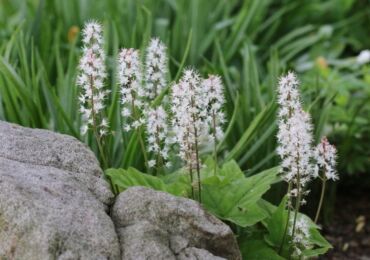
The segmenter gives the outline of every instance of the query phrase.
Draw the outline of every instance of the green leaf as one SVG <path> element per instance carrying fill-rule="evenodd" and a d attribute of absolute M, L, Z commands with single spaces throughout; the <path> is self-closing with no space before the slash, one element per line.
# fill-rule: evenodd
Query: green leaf
<path fill-rule="evenodd" d="M 320 255 L 325 253 L 330 249 L 332 248 L 331 244 L 322 236 L 317 228 L 317 227 L 310 219 L 309 221 L 310 225 L 310 229 L 309 231 L 310 235 L 309 239 L 310 243 L 316 246 L 315 248 L 311 249 L 304 250 L 302 253 L 304 256 L 311 257 Z"/>
<path fill-rule="evenodd" d="M 133 168 L 126 169 L 128 170 L 122 169 L 107 169 L 105 172 L 106 176 L 110 179 L 113 186 L 118 188 L 118 192 L 121 192 L 130 187 L 137 186 L 141 186 L 148 187 L 160 191 L 164 191 L 177 196 L 187 196 L 187 188 L 184 184 L 180 183 L 175 183 L 167 184 L 163 182 L 160 178 L 142 173 L 137 170 Z"/>
<path fill-rule="evenodd" d="M 268 259 L 269 260 L 284 260 L 284 258 L 278 255 L 275 250 L 274 250 L 270 247 L 262 240 L 244 240 L 243 242 L 239 244 L 243 259 L 254 260 Z"/>
<path fill-rule="evenodd" d="M 265 237 L 265 241 L 272 246 L 277 250 L 279 250 L 283 239 L 288 218 L 288 212 L 285 208 L 287 199 L 286 196 L 281 202 L 279 206 L 275 210 L 273 214 L 263 222 L 267 229 L 268 233 Z M 313 247 L 302 251 L 302 255 L 309 257 L 317 256 L 326 252 L 332 247 L 328 241 L 321 235 L 316 224 L 307 216 L 299 212 L 298 218 L 303 218 L 308 225 L 310 237 L 308 238 L 309 244 Z M 285 256 L 289 255 L 290 250 L 289 246 L 291 238 L 289 233 L 287 233 L 285 238 L 281 254 Z M 292 211 L 289 218 L 293 218 L 293 213 Z"/>
<path fill-rule="evenodd" d="M 260 132 L 260 130 L 265 123 L 267 122 L 271 122 L 272 119 L 276 110 L 276 104 L 272 103 L 271 104 L 263 109 L 253 120 L 249 126 L 245 131 L 233 148 L 227 155 L 224 161 L 228 161 L 232 159 L 238 159 L 242 153 L 246 152 L 246 147 L 253 141 Z"/>
<path fill-rule="evenodd" d="M 202 197 L 204 206 L 211 212 L 222 219 L 230 221 L 244 227 L 252 225 L 265 218 L 270 214 L 262 207 L 258 203 L 262 196 L 277 179 L 278 168 L 276 167 L 263 172 L 248 178 L 246 178 L 234 161 L 230 162 L 225 164 L 217 176 L 215 175 L 202 180 Z"/>
<path fill-rule="evenodd" d="M 279 249 L 283 240 L 285 241 L 282 248 L 283 248 L 285 252 L 288 248 L 290 246 L 288 245 L 289 239 L 287 238 L 284 239 L 284 234 L 286 237 L 285 231 L 287 223 L 288 217 L 288 211 L 286 210 L 285 209 L 287 201 L 287 197 L 284 197 L 284 198 L 271 216 L 271 217 L 265 220 L 266 225 L 269 233 L 265 237 L 266 242 L 273 246 L 277 249 Z"/>

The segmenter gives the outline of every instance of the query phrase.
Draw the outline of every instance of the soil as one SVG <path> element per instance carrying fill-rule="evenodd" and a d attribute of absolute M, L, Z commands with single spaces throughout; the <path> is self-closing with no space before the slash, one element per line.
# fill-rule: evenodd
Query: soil
<path fill-rule="evenodd" d="M 330 224 L 323 226 L 323 234 L 331 244 L 335 247 L 325 255 L 318 259 L 343 260 L 370 260 L 370 194 L 368 185 L 364 185 L 361 188 L 354 184 L 338 187 L 337 197 L 334 210 L 335 210 Z"/>

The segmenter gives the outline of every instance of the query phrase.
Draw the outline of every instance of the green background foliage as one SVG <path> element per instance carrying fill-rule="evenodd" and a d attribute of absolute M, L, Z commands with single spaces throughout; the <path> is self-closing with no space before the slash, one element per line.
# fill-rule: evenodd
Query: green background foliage
<path fill-rule="evenodd" d="M 360 65 L 355 60 L 361 50 L 370 49 L 370 16 L 369 1 L 339 0 L 246 0 L 109 0 L 102 1 L 84 0 L 0 0 L 0 119 L 31 127 L 44 128 L 72 135 L 87 143 L 98 156 L 98 151 L 92 136 L 83 137 L 79 135 L 80 121 L 75 81 L 81 44 L 80 30 L 85 22 L 95 18 L 104 25 L 105 50 L 108 54 L 107 64 L 109 76 L 106 84 L 112 91 L 108 101 L 107 113 L 113 133 L 108 139 L 105 145 L 110 167 L 127 169 L 120 172 L 128 178 L 117 179 L 117 189 L 122 190 L 141 180 L 141 185 L 154 187 L 178 195 L 186 196 L 189 191 L 186 180 L 181 180 L 176 173 L 160 178 L 143 175 L 137 171 L 144 170 L 143 160 L 136 134 L 121 133 L 121 124 L 118 86 L 115 77 L 116 71 L 115 60 L 120 47 L 134 47 L 143 50 L 152 36 L 159 37 L 168 47 L 170 73 L 169 80 L 178 80 L 184 67 L 192 66 L 200 70 L 201 74 L 216 73 L 221 75 L 225 86 L 227 123 L 225 139 L 217 146 L 221 163 L 234 160 L 242 170 L 235 170 L 235 175 L 210 177 L 204 181 L 205 202 L 211 212 L 223 219 L 247 226 L 263 216 L 271 215 L 275 208 L 258 199 L 244 201 L 241 206 L 249 212 L 248 207 L 258 208 L 256 215 L 247 220 L 237 218 L 239 204 L 233 204 L 235 208 L 222 207 L 222 198 L 212 198 L 212 189 L 248 188 L 251 182 L 248 178 L 242 179 L 240 175 L 251 176 L 277 165 L 279 161 L 276 155 L 276 111 L 275 96 L 278 76 L 290 69 L 297 71 L 301 82 L 304 107 L 310 111 L 315 125 L 315 142 L 326 134 L 339 150 L 339 168 L 342 179 L 351 174 L 365 173 L 370 166 L 370 64 Z M 246 243 L 241 234 L 239 238 L 243 253 L 251 260 L 276 254 L 271 245 L 258 237 L 258 232 L 251 232 Z M 271 180 L 267 180 L 266 186 L 261 184 L 259 198 L 266 190 Z M 263 182 L 263 173 L 250 178 Z M 249 255 L 249 247 L 259 248 L 253 255 Z M 211 151 L 211 147 L 204 147 L 202 157 Z M 275 193 L 280 194 L 279 188 L 274 188 Z"/>
<path fill-rule="evenodd" d="M 142 166 L 136 141 L 131 141 L 132 136 L 116 137 L 122 134 L 120 129 L 118 97 L 114 61 L 120 47 L 144 48 L 151 36 L 160 37 L 169 47 L 171 79 L 178 79 L 184 66 L 193 66 L 200 69 L 203 75 L 216 72 L 223 77 L 226 88 L 227 104 L 225 109 L 230 123 L 227 138 L 219 148 L 220 152 L 231 151 L 224 156 L 228 159 L 234 159 L 251 174 L 277 163 L 275 152 L 275 108 L 273 103 L 278 75 L 290 69 L 295 69 L 300 75 L 306 108 L 310 108 L 316 126 L 316 139 L 325 134 L 339 147 L 340 169 L 343 173 L 362 173 L 369 165 L 369 67 L 356 64 L 355 57 L 360 51 L 370 46 L 369 11 L 367 1 L 337 0 L 276 1 L 268 0 L 257 1 L 217 0 L 207 1 L 191 0 L 133 1 L 127 0 L 109 1 L 69 0 L 64 1 L 50 0 L 1 0 L 0 5 L 0 118 L 27 126 L 46 128 L 80 137 L 78 131 L 80 123 L 76 95 L 75 77 L 81 39 L 78 32 L 86 21 L 93 19 L 101 21 L 104 26 L 110 76 L 107 85 L 113 90 L 108 111 L 115 136 L 108 141 L 110 165 L 115 167 Z M 95 151 L 94 143 L 88 138 L 89 143 Z"/>

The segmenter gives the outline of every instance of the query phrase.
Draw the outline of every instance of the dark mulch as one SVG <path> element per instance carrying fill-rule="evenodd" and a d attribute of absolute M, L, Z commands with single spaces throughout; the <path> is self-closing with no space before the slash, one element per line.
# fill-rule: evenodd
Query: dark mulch
<path fill-rule="evenodd" d="M 331 250 L 325 255 L 319 259 L 342 260 L 346 259 L 351 260 L 370 260 L 370 190 L 366 184 L 362 187 L 354 185 L 346 186 L 339 187 L 332 221 L 327 225 L 323 227 L 323 232 L 325 236 L 334 247 L 335 248 Z"/>

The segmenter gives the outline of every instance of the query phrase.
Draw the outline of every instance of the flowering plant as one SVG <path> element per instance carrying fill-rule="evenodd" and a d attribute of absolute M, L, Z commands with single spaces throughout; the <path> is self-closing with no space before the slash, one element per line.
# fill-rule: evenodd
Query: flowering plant
<path fill-rule="evenodd" d="M 106 170 L 106 176 L 110 180 L 113 190 L 118 193 L 131 186 L 144 186 L 197 200 L 214 215 L 237 226 L 240 233 L 239 241 L 241 246 L 248 241 L 258 240 L 258 247 L 243 253 L 245 258 L 254 258 L 262 251 L 273 259 L 290 258 L 299 259 L 325 253 L 331 246 L 320 234 L 316 224 L 300 212 L 301 206 L 305 204 L 308 193 L 308 183 L 314 178 L 320 178 L 322 182 L 322 193 L 315 219 L 316 223 L 319 216 L 327 179 L 336 180 L 335 165 L 335 148 L 324 138 L 314 149 L 312 132 L 313 128 L 309 114 L 304 111 L 299 91 L 299 83 L 295 74 L 290 72 L 279 80 L 277 102 L 279 107 L 278 114 L 277 153 L 281 159 L 281 165 L 248 177 L 240 169 L 237 163 L 226 156 L 220 161 L 218 151 L 219 144 L 224 138 L 225 115 L 223 109 L 225 102 L 222 80 L 218 75 L 208 75 L 205 79 L 193 68 L 186 69 L 179 80 L 169 83 L 168 78 L 166 46 L 158 39 L 151 39 L 143 55 L 139 50 L 128 48 L 122 49 L 119 53 L 117 61 L 117 77 L 121 115 L 121 131 L 132 134 L 140 147 L 145 166 L 146 174 L 130 167 Z M 104 81 L 106 77 L 101 26 L 96 21 L 87 24 L 84 30 L 84 46 L 79 68 L 81 72 L 76 82 L 80 87 L 81 118 L 84 124 L 81 130 L 82 135 L 92 130 L 105 167 L 109 158 L 104 151 L 105 137 L 115 135 L 109 128 L 109 121 L 105 114 L 105 104 L 111 91 L 105 89 Z M 271 185 L 282 180 L 288 183 L 287 194 L 277 208 L 261 198 Z"/>

